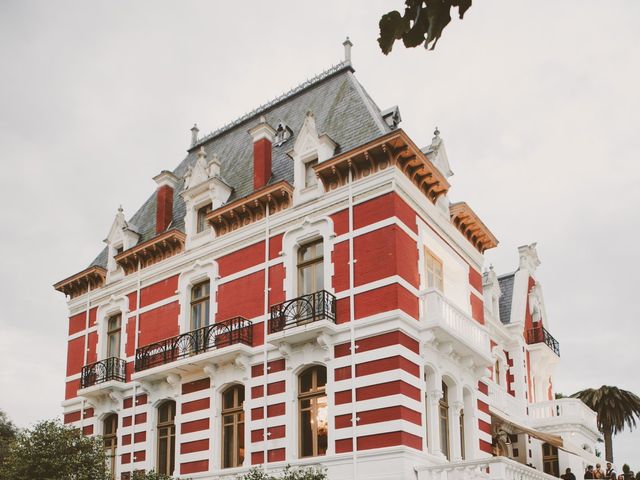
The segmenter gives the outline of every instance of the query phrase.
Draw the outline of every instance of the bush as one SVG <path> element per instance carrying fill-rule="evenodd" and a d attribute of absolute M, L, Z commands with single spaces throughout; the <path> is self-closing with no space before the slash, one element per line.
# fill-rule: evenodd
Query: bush
<path fill-rule="evenodd" d="M 326 480 L 327 477 L 325 469 L 319 466 L 305 467 L 292 467 L 288 464 L 282 473 L 277 475 L 271 475 L 266 473 L 263 469 L 256 467 L 252 468 L 248 473 L 238 477 L 238 480 Z"/>

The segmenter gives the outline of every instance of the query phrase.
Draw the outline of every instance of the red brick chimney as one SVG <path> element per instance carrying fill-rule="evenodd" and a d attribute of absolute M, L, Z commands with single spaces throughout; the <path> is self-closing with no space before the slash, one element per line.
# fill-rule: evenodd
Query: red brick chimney
<path fill-rule="evenodd" d="M 158 234 L 163 232 L 168 228 L 172 221 L 173 215 L 173 208 L 174 190 L 178 182 L 179 178 L 169 171 L 163 170 L 161 173 L 154 177 L 154 179 L 158 185 L 157 191 L 156 216 L 156 233 Z"/>
<path fill-rule="evenodd" d="M 249 130 L 253 140 L 253 168 L 254 190 L 258 190 L 266 185 L 272 174 L 272 144 L 274 140 L 276 132 L 266 121 L 265 117 L 261 116 L 259 122 L 256 126 Z"/>

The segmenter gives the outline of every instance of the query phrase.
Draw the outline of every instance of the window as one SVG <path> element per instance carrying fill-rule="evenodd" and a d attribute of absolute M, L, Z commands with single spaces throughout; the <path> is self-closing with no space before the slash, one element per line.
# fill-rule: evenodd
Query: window
<path fill-rule="evenodd" d="M 173 401 L 164 401 L 158 408 L 157 433 L 158 444 L 157 447 L 157 472 L 161 474 L 172 475 L 174 471 L 175 463 L 175 425 L 176 403 Z"/>
<path fill-rule="evenodd" d="M 300 457 L 307 457 L 325 455 L 328 443 L 328 420 L 326 388 L 327 377 L 326 368 L 322 366 L 314 366 L 303 371 L 299 377 L 299 393 L 298 397 L 299 411 L 299 445 Z"/>
<path fill-rule="evenodd" d="M 460 446 L 461 450 L 461 459 L 464 460 L 465 458 L 465 441 L 464 420 L 464 411 L 463 409 L 460 411 L 459 424 Z"/>
<path fill-rule="evenodd" d="M 193 286 L 191 290 L 191 310 L 190 327 L 192 331 L 203 327 L 209 325 L 209 309 L 210 287 L 209 281 L 204 281 Z"/>
<path fill-rule="evenodd" d="M 544 472 L 552 476 L 559 477 L 559 470 L 558 451 L 557 447 L 554 446 L 547 443 L 542 444 L 543 456 L 543 468 Z"/>
<path fill-rule="evenodd" d="M 495 364 L 494 373 L 494 380 L 497 385 L 501 385 L 501 378 L 500 365 L 500 361 L 496 360 Z"/>
<path fill-rule="evenodd" d="M 107 323 L 107 358 L 112 357 L 120 357 L 120 349 L 121 327 L 121 314 L 117 314 L 109 318 Z"/>
<path fill-rule="evenodd" d="M 243 464 L 245 455 L 244 440 L 244 387 L 240 385 L 234 385 L 226 390 L 222 395 L 222 441 L 223 449 L 222 456 L 223 468 L 239 467 Z"/>
<path fill-rule="evenodd" d="M 323 241 L 321 239 L 310 243 L 305 244 L 299 247 L 298 252 L 298 260 L 297 264 L 298 276 L 298 295 L 304 295 L 314 293 L 324 289 L 323 248 Z"/>
<path fill-rule="evenodd" d="M 110 414 L 103 420 L 103 440 L 104 448 L 110 475 L 110 478 L 115 480 L 117 453 L 117 436 L 118 418 L 117 414 Z"/>
<path fill-rule="evenodd" d="M 123 252 L 123 247 L 122 245 L 115 247 L 115 256 L 116 256 Z"/>
<path fill-rule="evenodd" d="M 443 268 L 441 260 L 437 257 L 429 250 L 425 248 L 425 268 L 427 279 L 427 288 L 434 288 L 440 291 L 443 291 Z"/>
<path fill-rule="evenodd" d="M 443 382 L 442 385 L 442 389 L 443 395 L 439 402 L 440 439 L 441 450 L 447 459 L 450 459 L 449 427 L 449 416 L 448 393 L 448 386 Z"/>
<path fill-rule="evenodd" d="M 304 187 L 306 188 L 311 187 L 317 185 L 317 179 L 315 171 L 313 167 L 318 164 L 318 160 L 314 159 L 305 163 L 305 180 Z"/>
<path fill-rule="evenodd" d="M 196 233 L 203 232 L 208 227 L 208 223 L 206 219 L 206 215 L 212 210 L 212 204 L 210 203 L 201 207 L 197 211 L 197 216 Z"/>

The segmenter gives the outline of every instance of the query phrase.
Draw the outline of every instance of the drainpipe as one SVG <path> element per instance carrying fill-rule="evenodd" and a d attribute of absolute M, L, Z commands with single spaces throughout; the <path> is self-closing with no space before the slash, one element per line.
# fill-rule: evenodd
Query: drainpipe
<path fill-rule="evenodd" d="M 138 348 L 140 307 L 141 274 L 140 260 L 138 258 L 137 270 L 136 293 L 136 312 L 135 323 L 134 346 L 134 371 L 135 369 L 135 354 Z M 130 475 L 133 476 L 134 469 L 133 468 L 135 448 L 135 421 L 137 398 L 137 383 L 133 383 L 132 410 L 131 434 L 130 461 Z"/>
<path fill-rule="evenodd" d="M 267 472 L 268 457 L 267 459 L 268 451 L 267 444 L 268 438 L 267 413 L 268 357 L 267 342 L 269 311 L 269 231 L 270 227 L 269 222 L 270 205 L 268 200 L 265 211 L 265 243 L 264 296 L 264 309 L 265 315 L 263 323 L 263 423 L 263 470 Z"/>
<path fill-rule="evenodd" d="M 354 258 L 353 233 L 354 229 L 353 214 L 353 203 L 352 176 L 351 161 L 349 161 L 349 186 L 348 190 L 349 228 L 349 293 L 350 329 L 350 344 L 351 366 L 351 382 L 352 380 L 351 395 L 352 413 L 351 417 L 352 429 L 352 447 L 353 479 L 357 480 L 357 420 L 358 422 L 356 407 L 356 381 L 355 356 L 356 352 L 355 337 L 355 318 L 354 291 L 354 264 L 356 260 Z"/>

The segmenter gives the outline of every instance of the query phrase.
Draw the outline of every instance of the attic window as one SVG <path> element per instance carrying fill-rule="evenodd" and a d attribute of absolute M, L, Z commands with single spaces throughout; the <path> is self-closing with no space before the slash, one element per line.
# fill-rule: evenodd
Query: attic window
<path fill-rule="evenodd" d="M 123 252 L 123 247 L 122 245 L 115 247 L 115 253 L 114 257 L 115 256 Z"/>
<path fill-rule="evenodd" d="M 318 160 L 316 157 L 315 159 L 305 162 L 305 188 L 311 187 L 317 185 L 317 179 L 315 171 L 313 167 L 318 164 Z"/>
<path fill-rule="evenodd" d="M 285 124 L 281 122 L 276 129 L 276 133 L 274 141 L 274 146 L 280 146 L 286 142 L 292 135 L 292 130 Z"/>
<path fill-rule="evenodd" d="M 196 232 L 199 233 L 203 231 L 208 227 L 208 223 L 206 219 L 207 214 L 212 210 L 212 204 L 208 203 L 197 210 L 197 219 Z"/>

